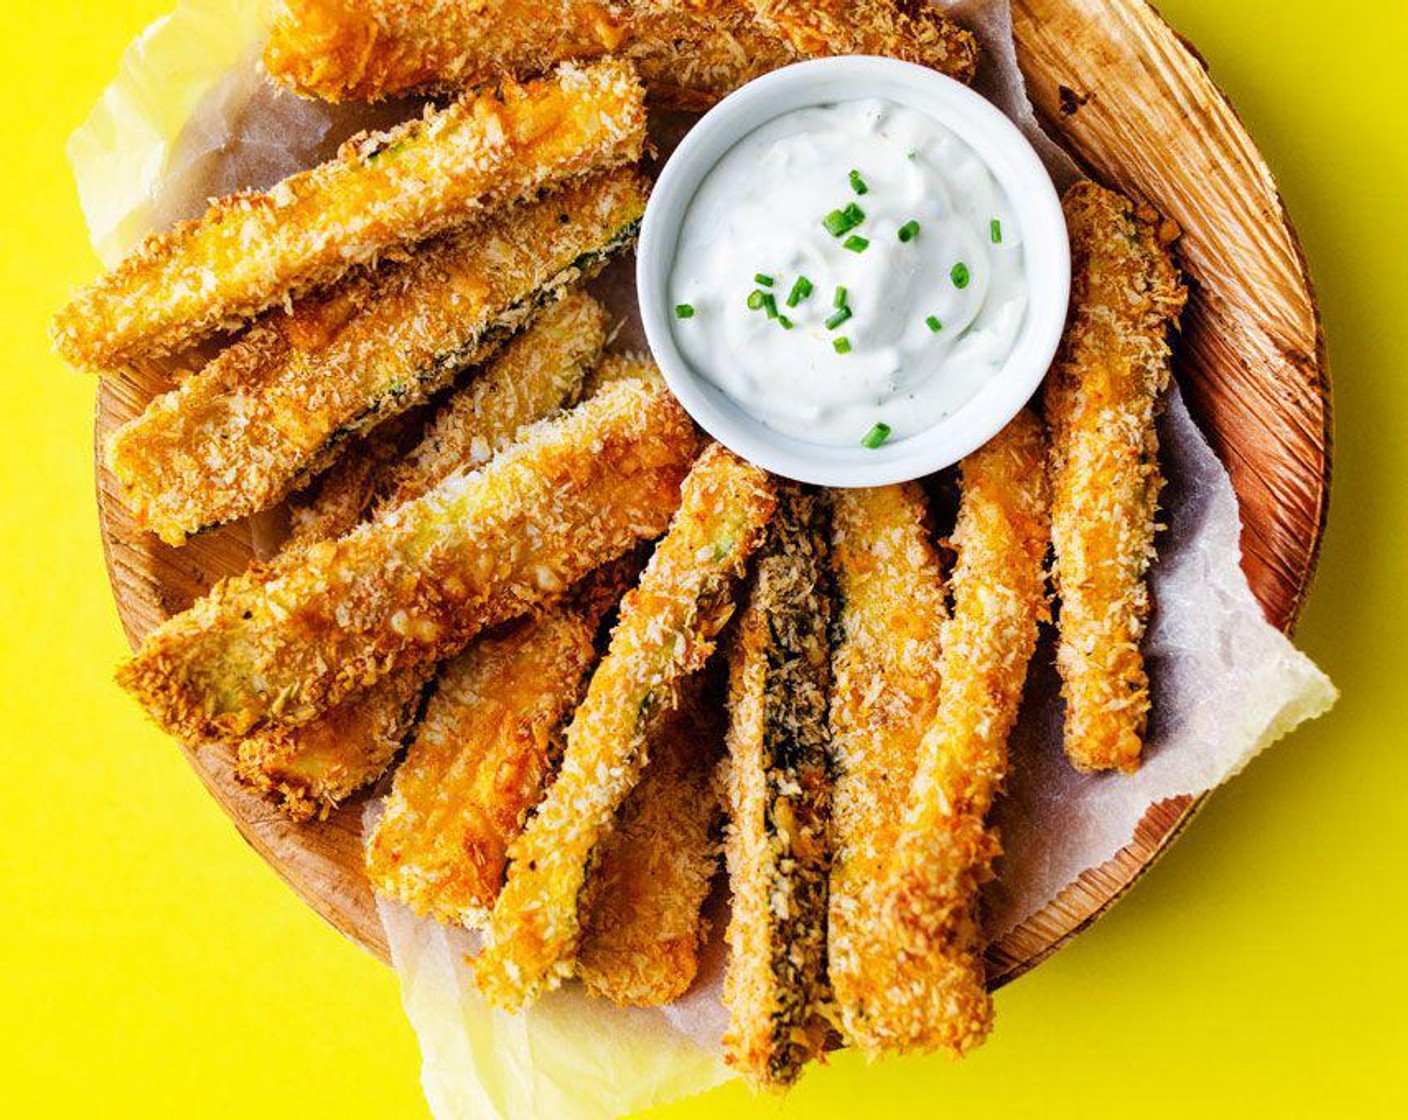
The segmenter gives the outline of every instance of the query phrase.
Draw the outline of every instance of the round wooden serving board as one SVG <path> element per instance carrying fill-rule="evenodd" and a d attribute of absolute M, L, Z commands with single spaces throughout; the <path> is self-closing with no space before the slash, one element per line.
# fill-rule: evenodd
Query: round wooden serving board
<path fill-rule="evenodd" d="M 1194 284 L 1178 362 L 1181 385 L 1236 485 L 1242 512 L 1244 566 L 1255 594 L 1274 625 L 1291 628 L 1310 583 L 1324 526 L 1330 479 L 1330 395 L 1318 315 L 1304 260 L 1271 174 L 1229 103 L 1211 80 L 1201 59 L 1143 0 L 1013 0 L 1013 17 L 1020 64 L 1043 122 L 1099 181 L 1145 197 L 1183 227 L 1182 261 Z M 385 960 L 388 948 L 361 869 L 361 803 L 352 803 L 324 823 L 295 824 L 235 782 L 227 750 L 187 749 L 193 767 L 249 843 L 315 910 L 345 934 Z M 205 592 L 215 579 L 242 570 L 253 556 L 248 525 L 205 534 L 179 550 L 166 547 L 132 525 L 98 456 L 98 503 L 110 577 L 123 626 L 134 647 L 149 630 Z M 1150 807 L 1132 843 L 1105 865 L 1085 873 L 1048 906 L 989 947 L 993 985 L 1015 978 L 1101 914 L 1178 835 L 1198 806 L 1186 796 Z M 96 440 L 137 414 L 164 381 L 155 374 L 102 380 L 97 399 Z"/>

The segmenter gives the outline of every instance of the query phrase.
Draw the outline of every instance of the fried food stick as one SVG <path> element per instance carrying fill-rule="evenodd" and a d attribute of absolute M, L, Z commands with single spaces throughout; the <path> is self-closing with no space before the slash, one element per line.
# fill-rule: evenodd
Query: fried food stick
<path fill-rule="evenodd" d="M 833 860 L 829 881 L 828 968 L 837 1022 L 849 1043 L 875 1051 L 882 1043 L 870 1035 L 877 964 L 889 951 L 877 910 L 877 883 L 896 844 L 921 740 L 938 715 L 941 631 L 947 619 L 943 567 L 929 530 L 926 498 L 918 483 L 838 491 L 832 493 L 832 559 L 838 601 L 830 722 L 835 776 L 832 824 Z"/>
<path fill-rule="evenodd" d="M 391 508 L 422 495 L 454 470 L 479 467 L 510 445 L 520 428 L 579 398 L 588 372 L 597 362 L 605 346 L 609 315 L 601 303 L 582 292 L 571 292 L 540 313 L 532 325 L 508 343 L 464 391 L 458 392 L 437 411 L 418 445 L 390 471 L 383 508 Z"/>
<path fill-rule="evenodd" d="M 930 67 L 966 83 L 971 82 L 977 69 L 978 49 L 975 37 L 932 4 L 907 0 L 741 0 L 754 13 L 760 26 L 788 42 L 800 54 L 808 57 L 859 54 L 892 57 Z M 712 9 L 737 4 L 740 0 L 704 0 L 691 6 Z"/>
<path fill-rule="evenodd" d="M 449 90 L 480 85 L 505 74 L 522 77 L 543 72 L 567 59 L 587 60 L 611 53 L 636 65 L 654 101 L 675 108 L 703 108 L 754 77 L 797 60 L 798 55 L 779 38 L 763 31 L 737 2 L 705 15 L 678 6 L 591 0 L 462 0 L 450 3 L 427 0 L 290 0 L 274 25 L 265 55 L 265 66 L 273 77 L 301 93 L 330 101 L 373 100 L 417 90 Z"/>
<path fill-rule="evenodd" d="M 938 716 L 921 743 L 897 845 L 880 883 L 877 912 L 890 951 L 873 962 L 866 1028 L 857 1041 L 868 1052 L 946 1049 L 959 1055 L 982 1041 L 991 1028 L 992 1006 L 985 985 L 977 895 L 999 850 L 998 838 L 986 826 L 987 813 L 1007 771 L 1007 739 L 1015 721 L 1045 602 L 1044 562 L 1049 540 L 1049 493 L 1042 426 L 1032 414 L 1023 411 L 997 438 L 962 461 L 962 498 L 953 540 L 959 558 L 952 577 L 953 615 L 943 628 Z"/>
<path fill-rule="evenodd" d="M 768 475 L 714 444 L 699 458 L 684 485 L 680 507 L 667 535 L 657 547 L 638 586 L 626 597 L 609 647 L 567 732 L 563 765 L 540 808 L 511 849 L 511 870 L 492 914 L 490 944 L 475 962 L 478 986 L 494 1004 L 511 1010 L 558 984 L 572 971 L 582 932 L 578 903 L 591 861 L 646 764 L 649 737 L 661 718 L 676 705 L 682 680 L 702 666 L 712 651 L 714 638 L 732 611 L 734 583 L 760 539 L 775 502 Z M 646 392 L 643 382 L 629 380 L 601 391 L 607 397 L 633 385 Z"/>
<path fill-rule="evenodd" d="M 508 344 L 467 387 L 447 399 L 396 479 L 385 509 L 421 497 L 454 470 L 478 468 L 508 446 L 518 430 L 576 399 L 587 363 L 594 361 L 605 343 L 606 311 L 599 303 L 583 293 L 571 293 L 542 313 L 532 325 Z M 397 672 L 304 725 L 293 728 L 273 727 L 255 733 L 240 743 L 236 774 L 246 784 L 280 800 L 284 809 L 297 819 L 326 815 L 342 801 L 382 776 L 413 727 L 424 691 L 437 667 L 428 663 Z M 341 535 L 359 524 L 379 486 L 376 474 L 361 482 L 364 464 L 376 471 L 383 465 L 369 454 L 340 460 L 356 470 L 334 470 L 331 491 L 322 495 L 289 547 L 306 546 L 320 527 L 328 537 Z"/>
<path fill-rule="evenodd" d="M 831 605 L 821 499 L 817 494 L 790 483 L 780 488 L 778 506 L 730 652 L 726 851 L 733 902 L 727 936 L 730 952 L 723 991 L 731 1019 L 723 1041 L 726 1061 L 756 1085 L 778 1088 L 794 1083 L 806 1063 L 822 1051 L 827 1032 L 820 1011 L 826 1000 L 826 932 L 830 794 L 827 715 L 830 678 L 829 628 Z"/>
<path fill-rule="evenodd" d="M 694 983 L 709 925 L 702 911 L 718 866 L 719 845 L 715 831 L 721 814 L 714 769 L 724 741 L 720 710 L 701 701 L 698 676 L 685 684 L 680 706 L 664 717 L 649 741 L 650 761 L 639 784 L 628 797 L 588 876 L 580 908 L 585 913 L 577 972 L 590 993 L 626 1006 L 661 1006 L 681 998 Z"/>
<path fill-rule="evenodd" d="M 554 738 L 576 704 L 586 675 L 594 661 L 595 620 L 579 608 L 563 607 L 513 624 L 474 643 L 444 669 L 403 764 L 398 768 L 386 810 L 369 843 L 365 862 L 374 890 L 444 922 L 476 927 L 484 925 L 502 882 L 509 842 L 517 835 L 528 812 L 537 804 L 550 772 Z"/>
<path fill-rule="evenodd" d="M 455 653 L 477 634 L 561 593 L 583 575 L 664 530 L 679 501 L 679 486 L 697 445 L 689 419 L 666 391 L 631 380 L 610 387 L 563 417 L 535 425 L 510 449 L 476 472 L 451 475 L 434 490 L 333 542 L 324 542 L 217 585 L 207 597 L 149 634 L 136 657 L 120 670 L 119 679 L 172 734 L 195 739 L 236 737 L 271 723 L 297 727 L 400 668 L 437 661 Z"/>
<path fill-rule="evenodd" d="M 1066 704 L 1065 751 L 1079 771 L 1134 770 L 1139 765 L 1150 702 L 1141 646 L 1150 613 L 1147 574 L 1154 552 L 1155 521 L 1161 482 L 1155 417 L 1170 377 L 1169 333 L 1176 325 L 1186 297 L 1170 248 L 1179 231 L 1153 211 L 1087 181 L 1070 188 L 1063 202 L 1073 251 L 1072 315 L 1043 400 L 1052 443 L 1054 575 L 1061 602 L 1057 659 Z"/>
<path fill-rule="evenodd" d="M 106 458 L 138 523 L 175 545 L 196 531 L 268 508 L 333 460 L 351 436 L 419 403 L 483 357 L 562 288 L 594 272 L 612 253 L 632 242 L 645 202 L 645 186 L 634 172 L 619 170 L 576 183 L 431 245 L 404 264 L 392 265 L 299 305 L 292 316 L 268 319 L 181 386 L 153 400 L 143 414 L 114 433 Z"/>
<path fill-rule="evenodd" d="M 80 294 L 55 320 L 54 336 L 61 353 L 73 364 L 113 370 L 136 356 L 171 352 L 315 290 L 326 289 L 357 267 L 369 264 L 563 180 L 639 159 L 644 141 L 643 89 L 628 65 L 609 61 L 585 68 L 565 67 L 552 77 L 495 93 L 472 93 L 446 109 L 381 134 L 351 140 L 335 160 L 290 177 L 267 192 L 237 194 L 214 203 L 204 216 L 149 239 L 116 269 Z"/>

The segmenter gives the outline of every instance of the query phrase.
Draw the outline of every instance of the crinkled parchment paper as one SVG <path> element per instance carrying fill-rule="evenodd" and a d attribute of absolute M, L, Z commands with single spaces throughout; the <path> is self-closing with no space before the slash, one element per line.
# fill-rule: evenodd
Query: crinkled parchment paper
<path fill-rule="evenodd" d="M 1174 391 L 1161 431 L 1168 484 L 1159 562 L 1151 580 L 1157 609 L 1147 645 L 1155 706 L 1145 765 L 1135 776 L 1079 776 L 1066 765 L 1060 746 L 1060 704 L 1049 645 L 1040 649 L 1012 750 L 1012 778 L 997 814 L 1007 852 L 987 898 L 988 931 L 996 937 L 1041 907 L 1086 869 L 1101 865 L 1129 842 L 1148 807 L 1168 798 L 1212 790 L 1296 724 L 1327 711 L 1337 695 L 1326 677 L 1265 620 L 1240 569 L 1238 507 L 1229 479 Z M 326 154 L 353 129 L 407 115 L 408 107 L 331 109 L 271 91 L 255 65 L 270 0 L 186 0 L 129 49 L 118 77 L 69 146 L 94 245 L 109 264 L 144 233 L 201 210 L 206 198 L 242 186 L 263 186 Z M 719 996 L 723 953 L 716 936 L 695 991 L 673 1007 L 659 1011 L 620 1010 L 567 987 L 519 1017 L 491 1011 L 474 991 L 466 958 L 475 948 L 469 935 L 417 919 L 398 905 L 380 905 L 407 1009 L 422 1044 L 426 1097 L 439 1120 L 549 1116 L 565 1120 L 601 1120 L 699 1091 L 726 1078 L 718 1043 L 726 1018 Z M 1078 173 L 1036 127 L 1015 67 L 1006 0 L 963 0 L 952 5 L 985 43 L 979 87 L 1027 130 L 1062 185 Z M 606 281 L 612 305 L 629 310 L 629 272 L 618 268 Z"/>

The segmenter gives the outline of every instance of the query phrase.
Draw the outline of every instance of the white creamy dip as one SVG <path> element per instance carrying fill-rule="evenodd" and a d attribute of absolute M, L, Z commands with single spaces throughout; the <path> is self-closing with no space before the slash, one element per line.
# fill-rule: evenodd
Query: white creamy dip
<path fill-rule="evenodd" d="M 1021 236 L 1009 201 L 988 167 L 967 144 L 929 115 L 888 100 L 866 99 L 788 111 L 744 138 L 713 167 L 690 204 L 680 231 L 669 286 L 673 334 L 686 361 L 745 411 L 773 430 L 816 444 L 844 447 L 901 439 L 922 431 L 961 407 L 1001 368 L 1015 345 L 1029 302 Z"/>

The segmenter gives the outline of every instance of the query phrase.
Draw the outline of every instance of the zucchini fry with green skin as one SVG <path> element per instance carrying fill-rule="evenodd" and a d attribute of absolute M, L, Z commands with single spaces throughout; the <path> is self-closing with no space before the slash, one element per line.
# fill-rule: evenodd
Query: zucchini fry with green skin
<path fill-rule="evenodd" d="M 795 484 L 780 485 L 777 513 L 757 563 L 747 603 L 733 636 L 730 658 L 726 852 L 733 902 L 727 936 L 730 953 L 723 989 L 731 1020 L 723 1041 L 726 1061 L 756 1085 L 780 1088 L 795 1082 L 806 1062 L 821 1054 L 828 1030 L 820 1013 L 826 1002 L 826 932 L 830 794 L 828 712 L 830 677 L 830 590 L 822 497 Z"/>
<path fill-rule="evenodd" d="M 484 358 L 558 291 L 593 273 L 611 254 L 631 243 L 645 204 L 645 186 L 634 172 L 622 170 L 578 182 L 428 247 L 403 264 L 391 265 L 263 323 L 176 389 L 153 400 L 144 413 L 113 435 L 106 458 L 138 523 L 175 545 L 191 533 L 270 507 L 337 457 L 350 437 L 418 404 L 450 382 L 459 370 Z"/>
<path fill-rule="evenodd" d="M 266 192 L 238 194 L 215 202 L 203 217 L 150 238 L 113 271 L 80 294 L 56 319 L 53 336 L 62 354 L 73 364 L 113 370 L 135 357 L 172 352 L 316 290 L 327 289 L 349 273 L 570 178 L 638 160 L 644 147 L 643 89 L 628 65 L 607 61 L 586 68 L 566 67 L 550 78 L 496 92 L 473 93 L 447 108 L 384 133 L 350 140 L 337 159 L 290 177 Z"/>
<path fill-rule="evenodd" d="M 385 474 L 400 460 L 403 447 L 413 432 L 413 420 L 425 421 L 417 412 L 411 411 L 391 419 L 353 440 L 329 469 L 320 476 L 309 500 L 291 509 L 290 536 L 283 547 L 287 549 L 345 535 L 362 522 L 384 483 Z"/>
<path fill-rule="evenodd" d="M 538 811 L 512 847 L 509 875 L 492 914 L 489 945 L 475 962 L 479 989 L 496 1005 L 511 1010 L 555 986 L 572 972 L 582 933 L 579 901 L 589 867 L 646 764 L 649 739 L 664 715 L 675 707 L 682 682 L 702 666 L 712 652 L 714 639 L 732 612 L 734 585 L 763 534 L 776 500 L 767 474 L 714 444 L 699 457 L 683 486 L 680 506 L 667 535 L 657 546 L 638 586 L 625 597 L 610 645 L 567 732 L 563 765 Z M 602 390 L 602 398 L 628 391 L 649 392 L 641 381 L 626 381 Z"/>
<path fill-rule="evenodd" d="M 838 598 L 830 723 L 835 774 L 832 823 L 833 861 L 829 880 L 828 967 L 836 1019 L 849 1043 L 874 1051 L 882 1042 L 870 1036 L 870 1009 L 875 1000 L 876 963 L 889 953 L 878 918 L 876 892 L 885 864 L 896 845 L 920 743 L 939 712 L 941 630 L 947 618 L 943 566 L 929 529 L 927 503 L 919 483 L 832 492 L 832 562 Z"/>
<path fill-rule="evenodd" d="M 579 399 L 588 369 L 595 365 L 605 346 L 609 314 L 599 302 L 582 292 L 571 292 L 540 312 L 532 324 L 509 342 L 463 390 L 453 395 L 436 413 L 420 442 L 403 461 L 391 469 L 382 508 L 391 508 L 420 496 L 456 469 L 477 468 L 510 445 L 519 429 Z"/>
<path fill-rule="evenodd" d="M 723 721 L 717 708 L 701 702 L 698 676 L 684 686 L 680 706 L 664 718 L 649 740 L 650 761 L 639 784 L 630 794 L 588 875 L 582 902 L 584 932 L 578 958 L 578 974 L 589 992 L 625 1006 L 662 1006 L 683 997 L 694 982 L 709 925 L 702 911 L 720 862 L 716 829 L 722 813 L 714 773 L 723 742 Z"/>
<path fill-rule="evenodd" d="M 1029 663 L 1046 606 L 1044 561 L 1049 543 L 1049 489 L 1042 426 L 1033 414 L 1023 411 L 1002 433 L 963 461 L 960 507 L 952 542 L 959 556 L 952 576 L 953 613 L 943 628 L 938 716 L 921 743 L 898 840 L 880 883 L 877 911 L 890 952 L 873 960 L 865 1032 L 857 1040 L 868 1053 L 944 1049 L 960 1055 L 984 1040 L 992 1025 L 992 1000 L 986 989 L 978 901 L 1001 845 L 985 821 L 1007 771 L 1007 739 L 1016 720 Z"/>
<path fill-rule="evenodd" d="M 1151 611 L 1146 576 L 1153 557 L 1158 497 L 1162 486 L 1155 419 L 1170 378 L 1169 338 L 1187 297 L 1170 250 L 1179 230 L 1152 210 L 1087 181 L 1071 188 L 1063 201 L 1073 250 L 1072 314 L 1043 399 L 1052 442 L 1054 575 L 1061 602 L 1057 659 L 1066 704 L 1065 751 L 1079 771 L 1134 770 L 1139 766 L 1150 703 L 1141 645 Z"/>
<path fill-rule="evenodd" d="M 477 468 L 508 446 L 517 430 L 550 414 L 577 397 L 587 363 L 595 360 L 605 342 L 606 312 L 593 298 L 574 292 L 549 308 L 501 351 L 469 385 L 446 401 L 403 469 L 392 473 L 395 489 L 385 504 L 390 508 L 424 495 L 453 471 Z M 296 728 L 268 728 L 241 742 L 236 773 L 244 783 L 281 800 L 285 810 L 298 819 L 327 814 L 341 801 L 376 781 L 391 763 L 412 728 L 420 700 L 436 669 L 431 664 L 396 672 L 313 721 Z M 386 462 L 370 453 L 340 460 L 292 545 L 309 544 L 319 529 L 338 537 L 361 522 L 377 489 L 387 487 L 377 474 Z M 393 433 L 384 441 L 393 448 L 400 442 Z M 364 481 L 364 466 L 372 472 Z"/>
<path fill-rule="evenodd" d="M 665 531 L 697 443 L 688 417 L 666 391 L 634 381 L 614 385 L 565 415 L 528 428 L 516 444 L 478 472 L 453 474 L 435 489 L 332 542 L 322 542 L 217 585 L 210 594 L 151 633 L 134 659 L 119 671 L 119 680 L 170 733 L 189 739 L 232 738 L 273 723 L 297 727 L 397 670 L 448 658 L 486 628 L 510 620 L 559 595 L 586 573 L 628 551 L 637 542 Z"/>
<path fill-rule="evenodd" d="M 451 90 L 485 84 L 505 73 L 520 77 L 544 72 L 565 59 L 587 60 L 611 53 L 637 67 L 653 101 L 673 108 L 703 108 L 750 80 L 799 58 L 782 40 L 761 30 L 738 3 L 704 15 L 678 6 L 604 0 L 480 0 L 474 3 L 445 3 L 434 0 L 289 0 L 273 27 L 264 59 L 270 75 L 301 93 L 332 101 L 377 99 L 417 91 Z"/>

